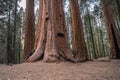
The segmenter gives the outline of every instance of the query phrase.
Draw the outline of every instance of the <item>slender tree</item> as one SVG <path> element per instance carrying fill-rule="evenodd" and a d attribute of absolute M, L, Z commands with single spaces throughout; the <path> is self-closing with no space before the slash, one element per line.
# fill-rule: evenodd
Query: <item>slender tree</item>
<path fill-rule="evenodd" d="M 119 21 L 120 19 L 120 1 L 119 0 L 115 0 L 117 4 L 118 16 L 119 14 Z"/>
<path fill-rule="evenodd" d="M 12 63 L 12 59 L 11 54 L 12 52 L 11 47 L 12 37 L 10 25 L 10 16 L 11 18 L 10 11 L 10 6 L 9 4 L 9 8 L 8 12 L 9 10 L 8 15 L 8 19 L 7 32 L 7 65 L 9 65 L 9 63 Z"/>
<path fill-rule="evenodd" d="M 85 61 L 87 58 L 87 49 L 84 37 L 83 27 L 82 22 L 80 15 L 80 11 L 79 7 L 78 0 L 70 0 L 70 7 L 72 22 L 72 26 L 73 40 L 73 49 L 77 54 L 76 53 L 77 58 L 82 59 L 82 57 Z"/>
<path fill-rule="evenodd" d="M 35 39 L 34 41 L 35 37 L 35 33 L 34 22 L 34 0 L 26 0 L 26 19 L 25 32 L 25 37 L 24 50 L 24 58 L 25 60 L 28 56 L 30 52 L 31 53 L 34 49 L 34 43 Z"/>
<path fill-rule="evenodd" d="M 112 12 L 111 6 L 108 4 L 106 4 L 105 0 L 101 0 L 101 1 L 103 7 L 104 13 L 106 24 L 107 31 L 109 39 L 110 47 L 110 58 L 120 58 L 120 33 L 119 33 L 117 28 L 116 27 Z"/>
<path fill-rule="evenodd" d="M 43 60 L 47 62 L 54 62 L 58 60 L 64 59 L 69 60 L 74 62 L 75 60 L 69 46 L 67 32 L 65 22 L 65 18 L 63 10 L 62 0 L 40 0 L 40 1 L 42 5 L 41 9 L 40 10 L 41 13 L 39 13 L 39 19 L 37 27 L 38 25 L 40 28 L 40 30 L 39 34 L 40 34 L 38 43 L 37 44 L 37 45 L 35 52 L 26 60 L 31 61 L 35 61 L 42 57 L 43 55 Z M 40 17 L 41 14 L 42 17 Z"/>
<path fill-rule="evenodd" d="M 87 11 L 87 14 L 89 27 L 90 38 L 92 46 L 92 53 L 95 59 L 97 59 L 96 49 L 95 44 L 94 38 L 93 29 L 91 22 L 91 18 L 90 20 L 91 16 L 89 12 L 88 7 L 86 7 Z"/>
<path fill-rule="evenodd" d="M 15 4 L 14 2 L 15 6 L 14 15 L 14 23 L 13 32 L 14 30 L 13 39 L 13 44 L 12 57 L 14 65 L 16 62 L 17 64 L 16 55 L 16 25 L 17 21 L 16 23 L 17 18 L 16 20 L 17 16 L 17 0 L 15 0 Z"/>

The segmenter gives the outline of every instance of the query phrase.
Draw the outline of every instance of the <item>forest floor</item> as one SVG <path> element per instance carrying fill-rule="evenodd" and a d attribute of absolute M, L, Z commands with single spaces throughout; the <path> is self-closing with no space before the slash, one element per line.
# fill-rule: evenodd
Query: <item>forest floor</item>
<path fill-rule="evenodd" d="M 58 63 L 46 63 L 41 61 L 37 62 L 29 63 L 24 63 L 11 66 L 4 65 L 0 65 L 0 80 L 120 80 L 120 60 L 111 60 L 111 62 L 102 62 L 90 61 L 79 63 L 62 62 Z"/>

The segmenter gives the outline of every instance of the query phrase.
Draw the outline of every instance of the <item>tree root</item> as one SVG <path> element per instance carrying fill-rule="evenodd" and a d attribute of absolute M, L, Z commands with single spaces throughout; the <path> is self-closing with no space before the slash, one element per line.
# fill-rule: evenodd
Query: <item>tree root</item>
<path fill-rule="evenodd" d="M 78 62 L 77 59 L 74 58 L 74 56 L 70 57 L 67 57 L 61 49 L 58 53 L 60 57 L 64 60 L 69 61 L 73 63 L 77 63 Z"/>
<path fill-rule="evenodd" d="M 46 62 L 53 63 L 54 62 L 65 61 L 69 61 L 73 63 L 84 62 L 86 61 L 86 58 L 85 57 L 81 58 L 80 59 L 75 57 L 75 56 L 70 57 L 66 56 L 64 52 L 61 50 L 59 50 L 58 52 L 58 56 L 57 54 L 50 54 L 46 56 L 44 55 L 43 61 Z M 34 62 L 40 59 L 41 56 L 40 56 L 37 54 L 36 53 L 37 57 L 36 59 L 32 57 L 30 57 L 34 55 L 32 51 L 32 55 L 30 54 L 27 58 L 27 62 Z M 39 58 L 38 59 L 38 57 L 39 57 Z"/>

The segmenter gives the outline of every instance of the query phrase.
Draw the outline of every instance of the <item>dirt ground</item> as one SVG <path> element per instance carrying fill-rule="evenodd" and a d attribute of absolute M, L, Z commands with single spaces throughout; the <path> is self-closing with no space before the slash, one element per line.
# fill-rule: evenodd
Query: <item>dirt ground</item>
<path fill-rule="evenodd" d="M 0 80 L 120 80 L 120 60 L 113 60 L 110 62 L 99 62 L 91 61 L 80 63 L 61 62 L 59 63 L 45 63 L 41 61 L 32 63 L 24 63 L 16 65 L 10 66 L 4 65 L 0 65 Z"/>

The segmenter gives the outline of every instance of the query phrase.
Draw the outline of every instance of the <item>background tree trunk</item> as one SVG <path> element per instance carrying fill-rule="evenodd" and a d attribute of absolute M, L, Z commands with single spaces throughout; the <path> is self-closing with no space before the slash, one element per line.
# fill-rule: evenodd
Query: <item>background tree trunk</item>
<path fill-rule="evenodd" d="M 15 0 L 15 5 L 14 18 L 14 25 L 13 32 L 14 30 L 13 39 L 13 44 L 12 57 L 13 60 L 12 60 L 15 65 L 17 63 L 16 54 L 16 27 L 17 21 L 16 23 L 17 18 L 16 20 L 17 16 L 17 0 Z"/>
<path fill-rule="evenodd" d="M 120 1 L 118 0 L 116 0 L 118 12 L 119 19 L 120 21 Z"/>
<path fill-rule="evenodd" d="M 120 35 L 116 27 L 112 12 L 111 7 L 110 5 L 106 5 L 105 2 L 105 0 L 101 0 L 101 1 L 103 7 L 105 19 L 106 23 L 107 31 L 109 39 L 110 45 L 110 57 L 113 58 L 120 58 Z"/>
<path fill-rule="evenodd" d="M 24 59 L 25 59 L 29 56 L 29 52 L 30 53 L 33 51 L 34 47 L 34 43 L 35 39 L 34 41 L 35 37 L 35 33 L 34 22 L 34 0 L 27 0 L 26 5 L 26 19 L 25 32 L 25 37 L 24 50 Z"/>
<path fill-rule="evenodd" d="M 65 24 L 65 18 L 63 10 L 62 0 L 42 0 L 41 3 L 42 1 L 41 5 L 42 3 L 42 9 L 40 9 L 40 12 L 42 12 L 42 17 L 39 16 L 39 22 L 37 22 L 41 24 L 38 24 L 38 25 L 40 28 L 40 34 L 39 39 L 36 50 L 35 51 L 33 55 L 28 58 L 28 61 L 35 61 L 42 57 L 42 55 L 44 55 L 43 58 L 44 61 L 49 62 L 54 62 L 58 60 L 62 60 L 60 59 L 63 58 L 67 60 L 75 61 L 75 59 L 74 59 L 71 51 L 69 46 L 67 32 Z M 41 15 L 41 13 L 38 14 Z M 40 21 L 41 19 L 41 22 Z"/>
<path fill-rule="evenodd" d="M 11 21 L 10 16 L 11 18 L 10 11 L 10 5 L 9 5 L 8 18 L 7 33 L 7 65 L 9 65 L 9 63 L 12 63 L 12 56 L 11 58 L 12 52 L 12 48 L 11 50 L 12 44 L 12 32 L 10 24 L 10 19 Z"/>
<path fill-rule="evenodd" d="M 80 15 L 80 11 L 78 3 L 78 0 L 70 0 L 70 8 L 72 19 L 72 25 L 73 39 L 73 49 L 77 54 L 77 56 L 80 60 L 82 58 L 86 60 L 87 58 L 87 50 L 85 42 L 83 28 L 82 21 Z"/>

